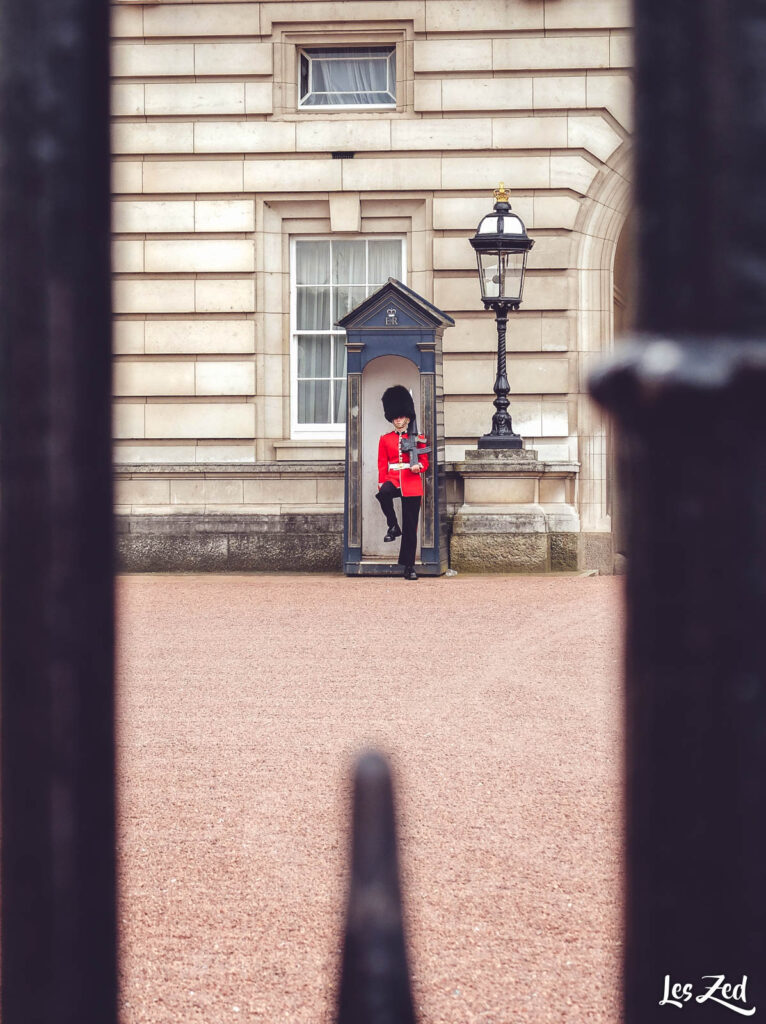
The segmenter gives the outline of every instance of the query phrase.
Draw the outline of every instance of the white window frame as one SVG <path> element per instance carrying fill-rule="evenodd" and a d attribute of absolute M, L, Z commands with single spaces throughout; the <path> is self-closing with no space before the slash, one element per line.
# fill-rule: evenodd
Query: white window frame
<path fill-rule="evenodd" d="M 317 241 L 354 240 L 375 241 L 396 240 L 401 242 L 402 260 L 402 282 L 407 283 L 408 237 L 402 234 L 339 234 L 297 235 L 290 238 L 290 405 L 291 439 L 339 440 L 345 438 L 345 417 L 342 423 L 314 424 L 298 424 L 297 323 L 297 284 L 296 261 L 297 243 L 303 241 Z M 346 332 L 332 328 L 328 331 L 312 331 L 304 333 L 323 334 L 332 337 L 344 337 Z"/>
<path fill-rule="evenodd" d="M 390 58 L 393 53 L 395 67 L 398 59 L 398 49 L 395 43 L 387 44 L 372 43 L 365 45 L 355 45 L 343 44 L 308 47 L 298 47 L 298 68 L 297 73 L 298 109 L 306 111 L 379 110 L 395 110 L 397 106 L 397 75 L 396 71 L 392 82 Z M 388 49 L 388 55 L 375 58 L 365 58 L 385 60 L 387 68 L 387 90 L 392 97 L 391 101 L 383 104 L 364 103 L 350 104 L 309 104 L 304 101 L 308 96 L 321 94 L 314 92 L 311 87 L 312 79 L 312 59 L 311 49 L 334 49 L 332 48 L 351 50 Z M 307 97 L 301 97 L 301 62 L 304 57 L 309 61 L 308 78 L 309 87 Z M 345 58 L 318 58 L 326 60 L 340 60 Z"/>

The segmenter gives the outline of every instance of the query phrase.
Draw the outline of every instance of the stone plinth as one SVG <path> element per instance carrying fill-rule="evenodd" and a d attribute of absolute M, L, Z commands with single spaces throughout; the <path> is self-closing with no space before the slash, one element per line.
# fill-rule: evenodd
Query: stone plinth
<path fill-rule="evenodd" d="M 539 461 L 536 451 L 529 449 L 489 450 L 466 450 L 464 461 L 454 464 L 455 472 L 462 478 L 464 501 L 454 517 L 450 549 L 450 560 L 453 567 L 462 571 L 533 572 L 573 570 L 578 568 L 578 551 L 579 519 L 574 502 L 578 463 L 554 463 Z"/>

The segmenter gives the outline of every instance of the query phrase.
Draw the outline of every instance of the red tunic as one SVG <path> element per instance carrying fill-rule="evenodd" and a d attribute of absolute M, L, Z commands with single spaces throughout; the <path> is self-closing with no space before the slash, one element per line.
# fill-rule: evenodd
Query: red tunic
<path fill-rule="evenodd" d="M 403 497 L 423 496 L 422 474 L 413 472 L 408 468 L 388 468 L 392 465 L 398 466 L 404 463 L 409 464 L 409 455 L 401 453 L 401 439 L 406 436 L 394 430 L 380 437 L 378 457 L 378 487 L 388 480 L 401 490 Z M 425 471 L 429 464 L 428 455 L 424 453 L 419 455 L 419 461 Z M 418 447 L 426 447 L 427 443 L 424 435 L 418 435 Z"/>

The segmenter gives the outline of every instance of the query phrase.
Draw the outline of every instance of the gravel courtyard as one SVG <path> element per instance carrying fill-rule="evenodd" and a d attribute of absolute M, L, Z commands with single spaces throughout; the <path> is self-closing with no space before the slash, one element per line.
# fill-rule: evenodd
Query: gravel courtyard
<path fill-rule="evenodd" d="M 421 1024 L 496 1024 L 619 1020 L 621 803 L 619 678 L 622 583 L 621 578 L 464 576 L 418 581 L 312 576 L 122 576 L 118 581 L 118 751 L 120 806 L 122 1024 L 260 1021 L 331 1024 L 339 953 L 347 861 L 350 769 L 356 752 L 371 744 L 388 753 L 394 766 L 414 989 Z"/>

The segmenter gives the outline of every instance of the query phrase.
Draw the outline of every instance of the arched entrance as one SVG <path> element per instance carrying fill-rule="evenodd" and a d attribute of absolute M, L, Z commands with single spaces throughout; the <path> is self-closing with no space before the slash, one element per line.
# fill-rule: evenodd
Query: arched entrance
<path fill-rule="evenodd" d="M 614 343 L 617 347 L 633 330 L 635 319 L 636 287 L 634 248 L 634 225 L 632 213 L 629 213 L 622 227 L 615 250 L 613 276 Z M 607 503 L 612 522 L 613 546 L 615 558 L 615 571 L 620 571 L 625 554 L 625 532 L 618 483 L 618 468 L 617 451 L 620 445 L 616 432 L 616 424 L 608 422 Z"/>
<path fill-rule="evenodd" d="M 587 197 L 583 200 L 575 228 L 579 238 L 576 260 L 579 288 L 577 319 L 578 388 L 575 398 L 577 419 L 579 471 L 578 488 L 578 508 L 580 523 L 578 565 L 610 573 L 615 569 L 615 554 L 621 541 L 615 504 L 615 465 L 612 426 L 604 412 L 593 402 L 588 393 L 588 378 L 594 367 L 612 350 L 615 339 L 628 325 L 633 305 L 631 226 L 629 222 L 631 161 L 629 142 L 624 142 L 595 177 Z"/>
<path fill-rule="evenodd" d="M 615 343 L 619 344 L 622 337 L 632 331 L 635 319 L 635 305 L 636 291 L 634 249 L 634 237 L 633 214 L 629 213 L 620 232 L 615 250 L 613 276 L 614 330 Z"/>

